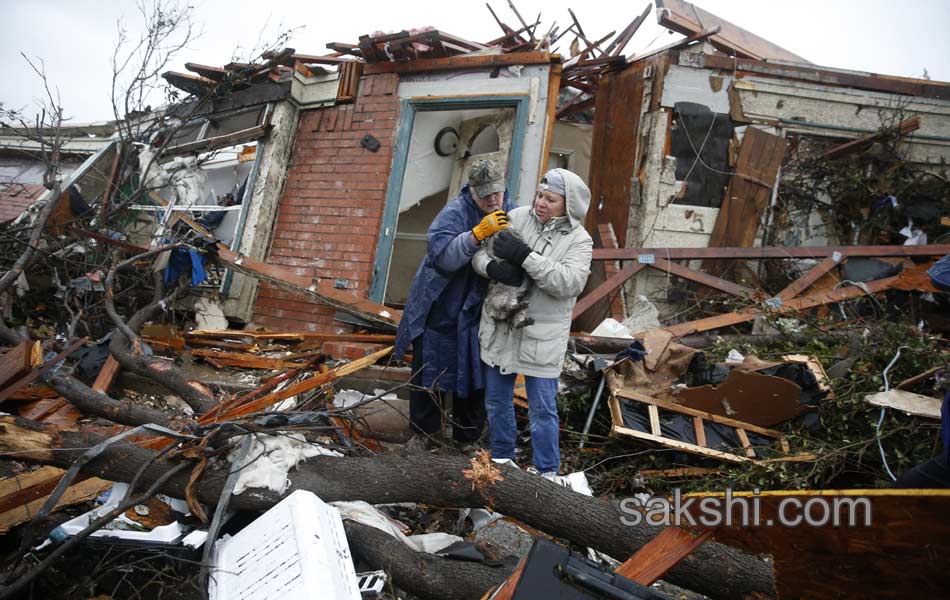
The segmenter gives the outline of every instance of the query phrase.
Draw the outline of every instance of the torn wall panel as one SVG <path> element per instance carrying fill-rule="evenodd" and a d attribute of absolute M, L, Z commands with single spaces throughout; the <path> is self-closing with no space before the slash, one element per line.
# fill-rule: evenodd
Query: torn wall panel
<path fill-rule="evenodd" d="M 923 98 L 910 98 L 898 95 L 790 81 L 749 77 L 733 83 L 733 114 L 747 120 L 779 125 L 785 129 L 806 132 L 816 135 L 845 138 L 854 138 L 877 132 L 884 123 L 883 119 L 899 120 L 911 115 L 920 115 L 920 129 L 904 139 L 910 162 L 937 165 L 950 156 L 950 102 Z"/>
<path fill-rule="evenodd" d="M 665 76 L 660 104 L 665 107 L 672 108 L 679 102 L 690 102 L 704 105 L 714 113 L 730 114 L 730 103 L 728 90 L 733 81 L 732 77 L 720 74 L 712 70 L 687 67 L 674 64 L 670 66 Z"/>

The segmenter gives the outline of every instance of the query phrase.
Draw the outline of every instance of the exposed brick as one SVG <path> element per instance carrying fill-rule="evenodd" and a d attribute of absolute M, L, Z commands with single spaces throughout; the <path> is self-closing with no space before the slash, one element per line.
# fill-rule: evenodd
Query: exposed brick
<path fill-rule="evenodd" d="M 396 94 L 398 75 L 386 74 L 363 77 L 360 82 L 360 95 L 352 105 L 307 110 L 301 113 L 290 165 L 280 201 L 268 262 L 293 267 L 300 275 L 324 281 L 346 278 L 349 289 L 364 295 L 371 284 L 376 248 L 384 210 L 400 102 Z M 338 331 L 342 325 L 334 319 L 335 309 L 314 303 L 306 297 L 265 284 L 259 290 L 254 315 L 255 323 L 283 330 Z M 380 143 L 380 149 L 374 153 L 358 145 L 365 133 L 371 133 Z"/>

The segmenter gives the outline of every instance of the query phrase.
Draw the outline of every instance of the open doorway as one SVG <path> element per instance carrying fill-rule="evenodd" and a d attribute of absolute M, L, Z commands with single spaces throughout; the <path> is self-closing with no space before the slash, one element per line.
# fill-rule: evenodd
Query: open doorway
<path fill-rule="evenodd" d="M 399 200 L 391 257 L 388 267 L 384 299 L 386 304 L 400 306 L 405 303 L 412 279 L 426 252 L 426 233 L 432 221 L 447 202 L 455 198 L 468 176 L 468 171 L 475 160 L 487 158 L 497 161 L 505 170 L 510 160 L 516 112 L 514 107 L 427 111 L 415 115 Z"/>

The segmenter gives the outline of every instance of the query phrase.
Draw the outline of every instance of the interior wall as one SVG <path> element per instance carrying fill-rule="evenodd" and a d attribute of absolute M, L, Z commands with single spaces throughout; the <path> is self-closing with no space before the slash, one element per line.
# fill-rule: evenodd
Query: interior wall
<path fill-rule="evenodd" d="M 589 185 L 589 180 L 591 164 L 591 153 L 593 134 L 593 125 L 557 121 L 554 126 L 550 153 L 569 152 L 567 168 L 577 174 Z M 555 166 L 549 162 L 548 168 Z"/>
<path fill-rule="evenodd" d="M 491 109 L 473 110 L 433 111 L 420 111 L 416 113 L 413 125 L 405 176 L 399 202 L 401 214 L 423 199 L 438 191 L 448 188 L 452 172 L 453 156 L 439 156 L 435 149 L 434 142 L 439 131 L 446 127 L 454 127 L 457 131 L 462 121 L 496 112 Z"/>
<path fill-rule="evenodd" d="M 493 67 L 469 70 L 447 74 L 443 72 L 410 74 L 401 76 L 398 92 L 401 99 L 468 96 L 480 96 L 488 94 L 507 95 L 524 94 L 529 96 L 528 119 L 522 151 L 519 177 L 519 190 L 509 190 L 510 197 L 519 205 L 530 204 L 541 175 L 540 171 L 547 163 L 547 157 L 542 157 L 547 119 L 547 96 L 550 65 L 514 65 L 500 68 Z"/>

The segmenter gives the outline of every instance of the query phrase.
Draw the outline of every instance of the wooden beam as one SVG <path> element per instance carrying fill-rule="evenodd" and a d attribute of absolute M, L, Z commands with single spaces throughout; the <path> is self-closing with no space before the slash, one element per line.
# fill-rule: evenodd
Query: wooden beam
<path fill-rule="evenodd" d="M 572 314 L 572 320 L 575 320 L 599 301 L 607 296 L 627 281 L 647 265 L 640 263 L 632 263 L 623 268 L 622 270 L 609 278 L 602 284 L 590 293 L 579 299 L 574 308 Z"/>
<path fill-rule="evenodd" d="M 867 149 L 876 142 L 893 136 L 899 138 L 907 135 L 920 128 L 920 119 L 917 115 L 908 119 L 903 120 L 893 129 L 869 135 L 835 146 L 824 152 L 821 156 L 826 159 L 835 158 Z"/>
<path fill-rule="evenodd" d="M 660 436 L 656 436 L 651 434 L 619 426 L 613 425 L 611 432 L 617 435 L 627 436 L 659 444 L 664 446 L 681 450 L 706 457 L 740 463 L 755 462 L 748 458 L 734 454 L 720 451 Z"/>
<path fill-rule="evenodd" d="M 691 532 L 675 526 L 670 526 L 665 529 L 641 548 L 615 571 L 616 575 L 621 575 L 644 586 L 650 586 L 662 577 L 674 566 L 700 546 L 711 538 L 713 531 L 709 529 L 704 529 L 697 533 Z"/>
<path fill-rule="evenodd" d="M 846 257 L 838 253 L 825 259 L 802 276 L 793 282 L 775 296 L 785 301 L 787 301 L 797 296 L 813 284 L 820 278 L 839 265 L 842 264 Z"/>
<path fill-rule="evenodd" d="M 694 431 L 697 442 L 697 445 L 704 447 L 708 446 L 705 433 L 704 422 L 700 417 L 694 415 L 693 421 Z"/>
<path fill-rule="evenodd" d="M 121 367 L 117 360 L 110 354 L 97 376 L 92 388 L 95 391 L 107 394 L 110 387 Z"/>
<path fill-rule="evenodd" d="M 835 303 L 863 296 L 869 292 L 873 294 L 885 290 L 899 282 L 900 275 L 867 283 L 864 287 L 852 286 L 838 289 L 816 295 L 793 299 L 774 308 L 775 314 L 780 314 L 807 309 L 827 304 Z M 696 333 L 713 330 L 753 320 L 763 312 L 758 309 L 747 309 L 742 311 L 724 314 L 669 326 L 662 328 L 674 334 L 676 338 Z M 642 333 L 634 337 L 642 337 Z"/>
<path fill-rule="evenodd" d="M 662 434 L 659 417 L 659 412 L 658 408 L 654 403 L 647 406 L 650 423 L 651 434 L 658 436 Z"/>
<path fill-rule="evenodd" d="M 561 60 L 556 55 L 552 55 L 546 52 L 524 52 L 518 53 L 487 55 L 463 55 L 444 58 L 422 59 L 400 62 L 380 62 L 367 64 L 364 69 L 364 74 L 368 75 L 386 73 L 412 73 L 449 70 L 486 68 L 513 65 L 548 64 Z"/>
<path fill-rule="evenodd" d="M 750 299 L 754 297 L 757 292 L 753 289 L 695 270 L 657 256 L 653 264 L 646 265 L 661 271 L 669 273 L 742 298 Z"/>
<path fill-rule="evenodd" d="M 643 248 L 593 249 L 593 260 L 638 260 L 639 256 L 650 257 L 660 257 L 670 260 L 720 258 L 731 259 L 783 259 L 820 258 L 832 256 L 836 251 L 851 258 L 860 257 L 890 257 L 943 256 L 950 253 L 950 244 L 910 246 L 896 245 L 866 246 L 836 246 L 740 247 L 658 248 Z"/>

